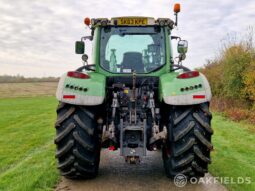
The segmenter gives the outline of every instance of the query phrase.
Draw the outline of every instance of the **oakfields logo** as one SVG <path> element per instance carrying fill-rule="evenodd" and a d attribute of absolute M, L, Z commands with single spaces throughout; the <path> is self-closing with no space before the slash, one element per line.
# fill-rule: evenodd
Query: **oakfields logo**
<path fill-rule="evenodd" d="M 181 174 L 177 174 L 174 178 L 174 184 L 178 187 L 184 187 L 187 183 L 187 179 L 185 175 Z"/>
<path fill-rule="evenodd" d="M 189 179 L 184 175 L 182 174 L 177 174 L 174 179 L 174 184 L 178 187 L 184 187 L 187 183 L 194 184 L 215 184 L 219 183 L 224 184 L 251 184 L 251 177 L 207 177 L 199 178 L 193 177 Z"/>

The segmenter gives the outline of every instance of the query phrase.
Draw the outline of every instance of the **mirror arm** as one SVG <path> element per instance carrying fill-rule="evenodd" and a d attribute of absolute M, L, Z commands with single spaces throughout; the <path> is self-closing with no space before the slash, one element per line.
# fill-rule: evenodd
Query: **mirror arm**
<path fill-rule="evenodd" d="M 175 26 L 179 25 L 178 24 L 178 13 L 175 13 Z"/>
<path fill-rule="evenodd" d="M 91 27 L 91 32 L 92 40 L 94 35 L 95 29 L 95 27 Z"/>
<path fill-rule="evenodd" d="M 83 71 L 81 70 L 85 70 L 83 69 L 90 71 L 95 71 L 95 69 L 89 67 L 91 67 L 96 66 L 93 64 L 91 65 L 86 65 L 82 66 L 75 70 L 81 72 Z"/>
<path fill-rule="evenodd" d="M 93 40 L 93 36 L 83 36 L 85 37 L 81 37 L 81 41 L 84 41 L 88 39 L 88 40 L 92 41 Z"/>
<path fill-rule="evenodd" d="M 179 69 L 183 69 L 185 71 L 192 71 L 188 68 L 183 66 L 178 64 L 179 65 L 174 64 L 172 65 L 170 66 L 172 66 L 171 70 L 169 71 L 174 71 Z M 177 67 L 175 69 L 173 67 Z"/>
<path fill-rule="evenodd" d="M 177 39 L 181 40 L 181 37 L 175 36 L 171 36 L 171 40 L 179 40 Z"/>
<path fill-rule="evenodd" d="M 186 54 L 184 53 L 180 53 L 178 57 L 179 59 L 178 64 L 181 64 L 183 60 L 187 59 L 186 58 Z"/>

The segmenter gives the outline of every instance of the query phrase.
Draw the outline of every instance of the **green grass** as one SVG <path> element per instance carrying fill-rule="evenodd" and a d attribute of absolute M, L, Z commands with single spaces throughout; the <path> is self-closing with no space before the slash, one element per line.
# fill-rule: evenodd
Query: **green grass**
<path fill-rule="evenodd" d="M 54 125 L 55 117 L 55 109 L 57 102 L 54 97 L 37 97 L 35 98 L 22 98 L 0 99 L 0 190 L 7 191 L 13 190 L 17 191 L 52 190 L 52 188 L 56 183 L 59 177 L 55 165 L 53 137 L 55 133 Z"/>
<path fill-rule="evenodd" d="M 223 117 L 216 113 L 214 113 L 212 124 L 214 129 L 213 142 L 215 150 L 212 153 L 212 159 L 213 161 L 209 168 L 209 170 L 214 176 L 219 177 L 233 177 L 233 180 L 237 180 L 238 177 L 250 177 L 252 182 L 251 184 L 226 184 L 226 186 L 229 190 L 244 191 L 255 191 L 255 141 L 254 126 L 252 132 L 251 126 L 243 123 L 237 123 L 229 120 Z"/>
<path fill-rule="evenodd" d="M 58 171 L 56 169 L 54 154 L 55 148 L 53 142 L 55 132 L 54 125 L 56 115 L 55 110 L 58 101 L 53 97 L 34 97 L 32 98 L 22 98 L 0 99 L 0 191 L 38 191 L 51 190 L 56 184 L 59 179 Z M 251 191 L 255 190 L 255 138 L 254 127 L 249 126 L 242 123 L 232 122 L 222 117 L 218 114 L 214 114 L 212 124 L 215 131 L 212 139 L 215 149 L 212 153 L 212 158 L 213 162 L 210 166 L 210 171 L 214 176 L 221 177 L 232 177 L 236 180 L 237 177 L 251 177 L 253 184 L 230 184 L 226 185 L 230 190 L 241 191 Z"/>

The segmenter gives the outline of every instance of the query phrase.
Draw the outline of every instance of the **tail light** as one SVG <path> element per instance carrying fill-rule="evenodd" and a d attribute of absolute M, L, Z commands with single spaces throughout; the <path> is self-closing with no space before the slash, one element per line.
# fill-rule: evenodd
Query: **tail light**
<path fill-rule="evenodd" d="M 89 79 L 90 77 L 90 76 L 84 73 L 79 72 L 75 71 L 69 71 L 67 74 L 68 77 L 76 78 L 85 79 Z"/>
<path fill-rule="evenodd" d="M 205 99 L 205 95 L 193 95 L 193 99 Z"/>
<path fill-rule="evenodd" d="M 75 95 L 63 95 L 63 98 L 66 99 L 75 99 Z"/>
<path fill-rule="evenodd" d="M 188 71 L 190 72 L 186 72 L 181 74 L 176 77 L 179 79 L 184 79 L 191 78 L 199 76 L 199 72 L 197 71 Z"/>

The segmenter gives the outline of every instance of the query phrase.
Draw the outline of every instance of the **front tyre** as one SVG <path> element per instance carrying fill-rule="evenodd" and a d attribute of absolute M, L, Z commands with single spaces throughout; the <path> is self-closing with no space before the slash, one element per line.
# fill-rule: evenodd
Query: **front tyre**
<path fill-rule="evenodd" d="M 55 140 L 55 143 L 57 147 L 56 157 L 58 161 L 58 168 L 63 176 L 74 179 L 84 179 L 93 178 L 97 176 L 100 158 L 100 145 L 99 134 L 96 121 L 94 112 L 93 107 L 84 107 L 78 106 L 62 103 L 60 103 L 57 109 L 57 120 L 55 125 L 57 133 Z"/>
<path fill-rule="evenodd" d="M 211 136 L 213 133 L 211 126 L 211 120 L 212 116 L 209 110 L 209 103 L 204 103 L 199 105 L 185 106 L 175 106 L 171 107 L 169 118 L 168 126 L 168 130 L 169 134 L 168 141 L 164 147 L 163 152 L 163 158 L 165 171 L 167 176 L 172 178 L 179 174 L 183 174 L 189 178 L 194 177 L 203 177 L 206 172 L 208 172 L 208 164 L 211 163 L 210 152 L 213 148 L 211 141 Z"/>

